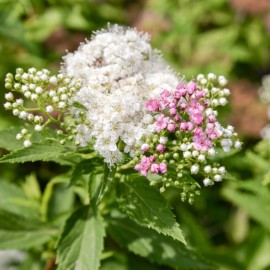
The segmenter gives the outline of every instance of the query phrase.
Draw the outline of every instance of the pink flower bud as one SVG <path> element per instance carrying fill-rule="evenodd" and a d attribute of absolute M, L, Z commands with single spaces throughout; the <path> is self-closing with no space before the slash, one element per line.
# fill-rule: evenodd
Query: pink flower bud
<path fill-rule="evenodd" d="M 156 150 L 159 152 L 164 152 L 165 150 L 165 146 L 163 144 L 159 144 L 156 146 Z"/>
<path fill-rule="evenodd" d="M 148 144 L 144 144 L 141 146 L 141 150 L 145 152 L 149 150 L 149 145 Z"/>
<path fill-rule="evenodd" d="M 181 124 L 180 122 L 180 130 L 187 130 L 187 123 L 186 122 L 182 122 Z"/>
<path fill-rule="evenodd" d="M 174 118 L 175 121 L 179 121 L 181 118 L 179 115 L 175 115 Z"/>
<path fill-rule="evenodd" d="M 169 132 L 173 132 L 175 129 L 175 125 L 173 123 L 169 123 L 171 124 L 168 124 L 167 129 Z"/>
<path fill-rule="evenodd" d="M 175 108 L 171 108 L 169 112 L 170 112 L 171 115 L 175 115 L 177 113 L 177 109 Z"/>
<path fill-rule="evenodd" d="M 165 173 L 167 172 L 167 164 L 165 163 L 160 163 L 159 165 L 159 169 L 160 173 L 164 174 Z"/>

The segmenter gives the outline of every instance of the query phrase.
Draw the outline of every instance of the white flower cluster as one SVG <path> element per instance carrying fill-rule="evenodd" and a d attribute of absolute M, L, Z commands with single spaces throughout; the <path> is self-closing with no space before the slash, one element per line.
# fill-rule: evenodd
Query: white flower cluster
<path fill-rule="evenodd" d="M 122 154 L 122 150 L 134 157 L 135 144 L 140 143 L 141 138 L 148 135 L 152 130 L 151 124 L 153 121 L 152 117 L 146 112 L 145 105 L 146 101 L 160 93 L 164 89 L 171 91 L 175 88 L 179 80 L 175 74 L 166 65 L 162 59 L 159 52 L 151 48 L 149 36 L 134 29 L 126 28 L 115 25 L 96 33 L 90 40 L 80 46 L 76 52 L 67 54 L 64 58 L 62 72 L 82 81 L 82 87 L 75 95 L 72 100 L 81 104 L 87 109 L 86 115 L 87 123 L 81 122 L 77 127 L 78 132 L 76 139 L 81 146 L 85 146 L 90 140 L 94 139 L 94 149 L 102 155 L 107 163 L 112 164 L 121 160 Z M 75 117 L 79 114 L 80 109 L 74 109 L 70 111 Z M 119 147 L 120 142 L 124 142 L 124 150 Z"/>
<path fill-rule="evenodd" d="M 5 96 L 6 101 L 3 107 L 7 110 L 11 110 L 14 116 L 16 116 L 33 124 L 35 132 L 41 132 L 44 128 L 46 126 L 52 123 L 60 126 L 64 128 L 65 123 L 61 123 L 62 117 L 66 112 L 66 108 L 72 104 L 71 97 L 77 92 L 81 85 L 77 79 L 77 81 L 69 77 L 64 77 L 62 73 L 55 76 L 50 76 L 50 72 L 46 69 L 41 70 L 39 71 L 34 68 L 30 68 L 26 73 L 22 68 L 18 68 L 15 75 L 8 73 L 5 79 L 5 86 L 10 92 L 6 93 Z M 32 135 L 27 128 L 23 128 L 19 134 L 15 137 L 19 140 L 23 140 L 24 147 L 30 147 L 32 143 L 30 139 Z"/>
<path fill-rule="evenodd" d="M 259 90 L 259 95 L 262 102 L 269 105 L 268 110 L 268 118 L 270 121 L 270 75 L 266 76 L 264 76 L 262 80 L 262 86 Z M 270 124 L 267 124 L 261 131 L 261 136 L 265 139 L 270 139 Z"/>

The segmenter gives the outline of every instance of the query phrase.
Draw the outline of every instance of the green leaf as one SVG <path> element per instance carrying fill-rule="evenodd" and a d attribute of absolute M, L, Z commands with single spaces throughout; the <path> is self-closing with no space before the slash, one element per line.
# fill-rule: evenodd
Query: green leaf
<path fill-rule="evenodd" d="M 72 103 L 72 106 L 76 108 L 81 109 L 85 111 L 89 111 L 88 110 L 84 105 L 79 102 L 76 101 Z"/>
<path fill-rule="evenodd" d="M 57 247 L 57 258 L 58 270 L 98 270 L 100 263 L 101 254 L 103 247 L 103 239 L 105 232 L 103 222 L 101 217 L 89 206 L 83 206 L 73 213 L 70 217 L 66 222 L 64 229 L 60 238 Z"/>
<path fill-rule="evenodd" d="M 81 175 L 86 174 L 88 174 L 96 172 L 101 172 L 103 171 L 103 167 L 101 166 L 101 162 L 100 158 L 93 158 L 91 159 L 85 159 L 77 164 L 75 167 L 71 177 L 70 183 L 71 185 L 75 185 L 77 182 L 79 178 L 80 180 Z"/>
<path fill-rule="evenodd" d="M 250 181 L 238 184 L 237 184 L 235 188 L 229 187 L 223 189 L 222 194 L 225 198 L 234 204 L 247 212 L 249 216 L 255 220 L 263 225 L 266 229 L 270 231 L 270 206 L 269 208 L 270 202 L 270 191 L 268 187 L 264 186 L 260 183 L 253 181 Z"/>
<path fill-rule="evenodd" d="M 23 148 L 22 142 L 17 140 L 15 135 L 21 131 L 21 128 L 8 128 L 10 129 L 1 130 L 0 133 L 0 147 L 6 149 L 10 151 L 15 150 L 22 148 Z"/>
<path fill-rule="evenodd" d="M 259 174 L 266 173 L 269 171 L 269 161 L 268 161 L 264 159 L 258 155 L 250 151 L 247 151 L 246 156 L 248 162 L 252 167 L 253 170 Z"/>
<path fill-rule="evenodd" d="M 156 231 L 165 235 L 169 235 L 174 238 L 184 243 L 185 241 L 182 232 L 168 203 L 162 195 L 152 187 L 151 187 L 146 179 L 142 177 L 131 178 L 125 177 L 118 183 L 117 192 L 117 196 L 119 205 L 122 210 L 132 219 L 143 225 L 156 230 Z"/>
<path fill-rule="evenodd" d="M 31 218 L 26 218 L 20 215 L 14 214 L 10 212 L 0 209 L 0 249 L 28 249 L 37 246 L 39 246 L 51 240 L 58 232 L 55 228 L 48 227 L 47 225 L 42 223 L 38 220 Z"/>
<path fill-rule="evenodd" d="M 212 267 L 202 258 L 192 250 L 188 248 L 180 242 L 168 236 L 160 234 L 154 230 L 141 226 L 115 211 L 114 211 L 108 219 L 108 228 L 109 232 L 115 241 L 119 243 L 122 246 L 126 247 L 131 251 L 140 256 L 148 258 L 149 260 L 163 265 L 167 265 L 173 268 L 184 270 L 191 270 L 212 269 Z"/>
<path fill-rule="evenodd" d="M 15 185 L 3 180 L 0 180 L 0 209 L 1 209 L 17 214 L 27 217 L 38 218 L 39 216 L 39 205 L 34 201 L 29 199 L 25 194 L 22 189 Z"/>
<path fill-rule="evenodd" d="M 44 161 L 53 161 L 58 157 L 62 156 L 66 156 L 74 153 L 75 151 L 75 147 L 71 147 L 70 145 L 61 145 L 60 143 L 52 142 L 46 142 L 43 144 L 33 144 L 31 147 L 18 150 L 6 155 L 2 158 L 0 159 L 0 163 L 21 163 L 25 162 Z"/>
<path fill-rule="evenodd" d="M 73 204 L 74 198 L 74 194 L 72 190 L 68 186 L 69 181 L 70 177 L 66 174 L 62 174 L 55 177 L 50 180 L 47 184 L 44 191 L 42 198 L 40 210 L 41 214 L 42 220 L 45 221 L 65 212 L 70 210 Z"/>

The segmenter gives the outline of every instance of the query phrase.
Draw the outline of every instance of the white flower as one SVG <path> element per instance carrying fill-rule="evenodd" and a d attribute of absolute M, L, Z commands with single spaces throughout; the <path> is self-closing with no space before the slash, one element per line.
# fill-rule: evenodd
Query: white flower
<path fill-rule="evenodd" d="M 159 142 L 162 144 L 166 144 L 168 140 L 168 138 L 163 136 L 162 135 L 159 139 Z"/>
<path fill-rule="evenodd" d="M 175 74 L 168 68 L 160 56 L 159 52 L 151 48 L 149 36 L 134 29 L 126 28 L 114 25 L 95 33 L 92 39 L 81 45 L 76 52 L 67 54 L 64 58 L 63 69 L 64 75 L 68 75 L 80 80 L 82 85 L 79 91 L 77 91 L 71 101 L 80 103 L 88 110 L 86 117 L 88 133 L 81 132 L 80 125 L 78 125 L 76 139 L 83 145 L 87 144 L 92 138 L 95 138 L 94 147 L 96 151 L 103 155 L 106 161 L 112 164 L 121 160 L 121 153 L 117 147 L 117 141 L 122 140 L 128 147 L 124 149 L 130 153 L 134 152 L 136 143 L 139 143 L 142 137 L 147 137 L 153 130 L 152 122 L 154 118 L 146 111 L 145 104 L 149 99 L 154 97 L 165 88 L 172 92 L 177 85 L 179 80 Z M 81 109 L 75 108 L 69 111 L 76 117 Z M 101 144 L 108 139 L 114 142 L 111 144 Z M 77 121 L 80 122 L 79 116 Z"/>
<path fill-rule="evenodd" d="M 236 149 L 240 149 L 242 145 L 242 144 L 238 139 L 236 142 L 235 140 L 234 146 Z"/>
<path fill-rule="evenodd" d="M 23 143 L 24 147 L 27 148 L 31 146 L 32 144 L 30 140 L 25 140 Z"/>
<path fill-rule="evenodd" d="M 220 174 L 216 174 L 215 176 L 214 174 L 214 180 L 218 182 L 222 181 L 222 176 Z"/>
<path fill-rule="evenodd" d="M 203 181 L 204 186 L 208 186 L 213 184 L 212 180 L 208 178 L 205 178 Z"/>
<path fill-rule="evenodd" d="M 220 167 L 218 170 L 223 176 L 226 172 L 226 170 L 224 166 Z"/>
<path fill-rule="evenodd" d="M 190 170 L 192 174 L 197 174 L 199 170 L 199 165 L 197 164 L 193 164 L 195 165 L 192 165 Z"/>
<path fill-rule="evenodd" d="M 229 139 L 222 139 L 221 141 L 221 145 L 224 151 L 225 152 L 229 152 L 232 145 L 233 144 L 231 140 Z"/>
<path fill-rule="evenodd" d="M 210 165 L 208 165 L 204 167 L 204 172 L 206 173 L 210 173 L 212 169 Z"/>

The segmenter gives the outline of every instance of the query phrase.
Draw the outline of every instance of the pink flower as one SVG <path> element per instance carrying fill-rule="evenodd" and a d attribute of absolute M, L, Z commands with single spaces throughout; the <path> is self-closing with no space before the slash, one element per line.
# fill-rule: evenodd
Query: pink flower
<path fill-rule="evenodd" d="M 180 99 L 180 98 L 185 96 L 187 93 L 187 91 L 185 87 L 185 84 L 182 83 L 177 86 L 177 90 L 174 92 L 174 96 L 176 99 Z"/>
<path fill-rule="evenodd" d="M 149 100 L 146 104 L 146 108 L 149 110 L 147 111 L 158 111 L 160 107 L 160 105 L 157 99 L 151 99 L 153 100 Z"/>
<path fill-rule="evenodd" d="M 168 98 L 168 96 L 169 98 L 171 94 L 168 90 L 164 89 L 160 94 L 160 97 L 164 99 Z"/>
<path fill-rule="evenodd" d="M 158 174 L 159 172 L 160 166 L 158 164 L 154 163 L 151 165 L 151 172 L 154 173 Z"/>
<path fill-rule="evenodd" d="M 193 130 L 193 134 L 197 135 L 201 135 L 199 134 L 203 133 L 203 129 L 201 127 L 197 127 Z"/>
<path fill-rule="evenodd" d="M 216 120 L 215 116 L 214 115 L 210 115 L 208 118 L 208 120 L 210 123 L 214 123 Z"/>
<path fill-rule="evenodd" d="M 167 172 L 167 164 L 162 162 L 162 163 L 159 164 L 159 169 L 160 173 L 164 174 L 165 173 Z"/>
<path fill-rule="evenodd" d="M 179 115 L 175 115 L 174 118 L 175 121 L 179 121 L 181 118 Z"/>
<path fill-rule="evenodd" d="M 175 127 L 176 128 L 174 124 L 173 123 L 169 123 L 171 124 L 168 124 L 167 129 L 170 133 L 171 132 L 175 131 Z"/>
<path fill-rule="evenodd" d="M 189 107 L 187 107 L 186 112 L 188 112 L 190 114 L 199 112 L 203 112 L 205 108 L 199 101 L 195 99 L 191 99 L 189 103 Z"/>
<path fill-rule="evenodd" d="M 148 144 L 144 144 L 141 146 L 141 150 L 145 152 L 149 150 L 149 145 Z"/>
<path fill-rule="evenodd" d="M 187 88 L 186 87 L 185 83 L 181 82 L 183 83 L 181 83 L 178 85 L 177 85 L 176 89 L 178 90 L 183 89 Z"/>
<path fill-rule="evenodd" d="M 200 91 L 196 91 L 195 96 L 198 100 L 199 99 L 205 97 L 206 93 L 206 92 L 202 90 Z"/>
<path fill-rule="evenodd" d="M 203 123 L 204 117 L 201 113 L 193 113 L 195 114 L 191 114 L 190 117 L 191 122 L 195 124 L 195 125 L 199 125 L 199 126 Z"/>
<path fill-rule="evenodd" d="M 141 169 L 141 165 L 140 164 L 136 164 L 134 168 L 136 171 L 140 171 Z"/>
<path fill-rule="evenodd" d="M 206 134 L 204 133 L 200 133 L 202 134 L 196 135 L 193 136 L 194 148 L 197 150 L 203 150 L 205 151 L 212 147 L 212 144 L 210 140 L 208 139 Z"/>
<path fill-rule="evenodd" d="M 193 94 L 195 90 L 199 89 L 199 87 L 194 81 L 190 81 L 187 85 L 187 90 L 188 94 L 192 95 Z"/>
<path fill-rule="evenodd" d="M 153 155 L 149 156 L 149 160 L 150 162 L 154 162 L 155 161 L 155 157 L 156 156 Z"/>
<path fill-rule="evenodd" d="M 171 115 L 175 115 L 177 113 L 177 109 L 175 108 L 171 108 L 169 112 L 170 112 Z"/>
<path fill-rule="evenodd" d="M 158 117 L 158 118 L 155 124 L 157 132 L 159 132 L 163 129 L 165 129 L 170 121 L 170 118 L 168 117 L 164 117 L 163 113 L 162 115 L 161 113 Z"/>
<path fill-rule="evenodd" d="M 193 124 L 191 122 L 187 122 L 187 130 L 190 131 L 193 129 Z"/>
<path fill-rule="evenodd" d="M 185 130 L 183 131 L 187 130 L 187 123 L 183 121 L 183 122 L 180 123 L 180 130 Z"/>
<path fill-rule="evenodd" d="M 164 152 L 166 148 L 165 147 L 163 144 L 159 144 L 156 146 L 156 150 L 159 152 Z"/>
<path fill-rule="evenodd" d="M 187 107 L 187 103 L 183 102 L 180 104 L 180 108 L 183 110 L 185 110 Z"/>

